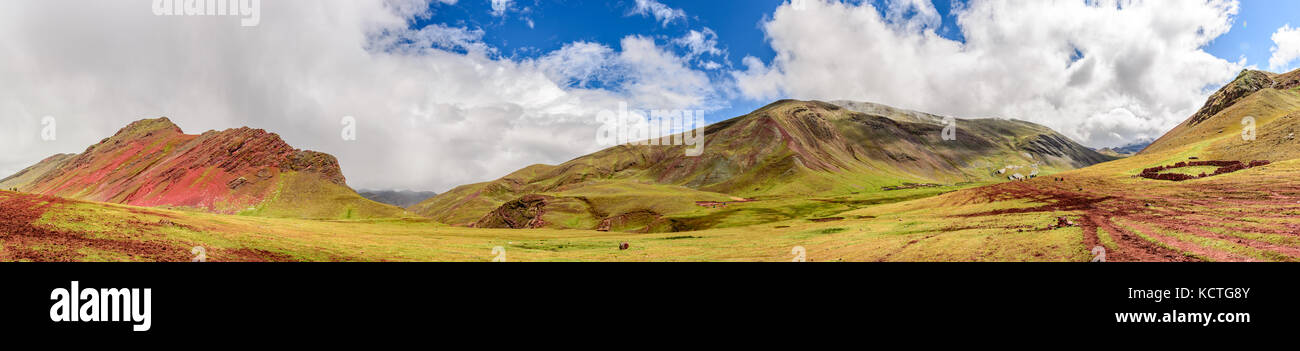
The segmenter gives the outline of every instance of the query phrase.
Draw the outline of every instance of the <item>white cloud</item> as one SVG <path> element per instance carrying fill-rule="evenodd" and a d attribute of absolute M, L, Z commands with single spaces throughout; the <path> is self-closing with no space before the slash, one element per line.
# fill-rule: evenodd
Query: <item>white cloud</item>
<path fill-rule="evenodd" d="M 718 38 L 716 32 L 706 27 L 701 30 L 691 30 L 681 37 L 672 40 L 672 43 L 686 49 L 686 58 L 690 60 L 695 60 L 700 67 L 711 70 L 721 68 L 723 65 L 710 59 L 710 57 L 723 56 L 725 62 L 727 51 L 718 47 Z"/>
<path fill-rule="evenodd" d="M 413 18 L 429 17 L 428 1 L 394 1 L 314 0 L 262 2 L 262 20 L 258 27 L 240 27 L 237 17 L 153 16 L 148 1 L 127 2 L 83 1 L 0 1 L 0 82 L 0 140 L 6 152 L 0 154 L 0 173 L 9 174 L 57 152 L 80 152 L 134 120 L 167 115 L 188 133 L 248 126 L 278 133 L 293 146 L 337 155 L 351 186 L 359 188 L 388 188 L 444 191 L 456 185 L 493 179 L 533 163 L 559 163 L 596 149 L 594 115 L 601 109 L 616 109 L 620 100 L 636 108 L 709 108 L 717 103 L 710 79 L 654 40 L 634 35 L 623 39 L 617 49 L 579 41 L 536 59 L 505 59 L 483 42 L 481 30 L 438 25 L 408 30 Z M 40 142 L 41 116 L 57 117 L 58 141 Z M 345 142 L 339 137 L 343 115 L 357 119 L 357 141 Z M 572 65 L 555 64 L 562 58 Z M 594 88 L 583 82 L 601 82 Z"/>
<path fill-rule="evenodd" d="M 631 13 L 640 15 L 653 17 L 665 27 L 675 21 L 686 21 L 686 15 L 684 10 L 672 8 L 655 0 L 636 0 L 635 7 Z"/>
<path fill-rule="evenodd" d="M 506 12 L 510 10 L 513 0 L 490 0 L 491 9 L 490 13 L 494 16 L 503 16 Z"/>
<path fill-rule="evenodd" d="M 886 0 L 885 5 L 886 21 L 891 24 L 908 31 L 932 30 L 937 29 L 943 20 L 930 0 Z"/>
<path fill-rule="evenodd" d="M 694 57 L 706 54 L 711 55 L 720 55 L 725 52 L 717 47 L 717 34 L 711 29 L 706 27 L 702 31 L 692 30 L 688 31 L 684 36 L 673 40 L 673 43 L 680 45 L 688 49 L 690 57 Z"/>
<path fill-rule="evenodd" d="M 546 74 L 548 78 L 565 86 L 589 87 L 593 82 L 611 82 L 621 80 L 620 71 L 614 66 L 616 54 L 613 49 L 600 43 L 588 42 L 572 42 L 536 60 L 538 67 Z"/>
<path fill-rule="evenodd" d="M 471 29 L 460 27 L 452 27 L 441 24 L 434 24 L 415 30 L 409 30 L 403 29 L 386 32 L 382 35 L 372 36 L 368 44 L 368 49 L 389 52 L 396 51 L 410 53 L 418 53 L 430 48 L 455 51 L 463 51 L 481 55 L 495 53 L 494 49 L 482 42 L 485 32 L 480 29 Z"/>
<path fill-rule="evenodd" d="M 1271 38 L 1275 45 L 1269 50 L 1273 53 L 1269 60 L 1271 69 L 1279 71 L 1288 71 L 1291 63 L 1300 58 L 1300 27 L 1292 28 L 1290 24 L 1286 24 L 1274 33 Z"/>
<path fill-rule="evenodd" d="M 659 106 L 675 109 L 685 109 L 691 106 L 718 108 L 709 104 L 716 97 L 710 80 L 704 73 L 690 69 L 684 59 L 655 45 L 654 40 L 641 36 L 630 36 L 621 41 L 622 51 L 620 58 L 621 63 L 629 67 L 629 80 L 636 83 L 626 85 L 624 91 L 643 106 Z"/>
<path fill-rule="evenodd" d="M 1122 145 L 1141 136 L 1157 136 L 1184 120 L 1203 104 L 1208 94 L 1203 88 L 1229 82 L 1243 66 L 1208 54 L 1201 48 L 1230 29 L 1238 3 L 1224 0 L 1165 2 L 1067 1 L 1031 1 L 977 0 L 957 9 L 957 22 L 967 42 L 952 41 L 934 33 L 940 22 L 928 1 L 888 1 L 884 17 L 868 2 L 857 4 L 809 0 L 804 11 L 782 6 L 762 25 L 776 56 L 769 64 L 747 56 L 744 71 L 733 72 L 740 94 L 753 99 L 793 98 L 865 100 L 936 113 L 968 117 L 999 116 L 1029 120 L 1046 125 L 1090 146 Z"/>

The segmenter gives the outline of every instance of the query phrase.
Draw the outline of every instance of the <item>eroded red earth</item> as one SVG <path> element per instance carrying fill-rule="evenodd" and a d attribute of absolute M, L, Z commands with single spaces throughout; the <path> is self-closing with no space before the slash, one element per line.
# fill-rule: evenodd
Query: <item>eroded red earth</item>
<path fill-rule="evenodd" d="M 170 262 L 186 262 L 192 260 L 191 245 L 163 240 L 142 239 L 144 232 L 161 226 L 187 226 L 160 212 L 131 208 L 127 210 L 140 215 L 141 220 L 131 220 L 126 227 L 118 228 L 121 232 L 121 238 L 104 235 L 92 236 L 82 232 L 53 229 L 39 224 L 40 219 L 49 211 L 55 211 L 75 201 L 50 196 L 12 193 L 2 193 L 0 197 L 0 240 L 3 244 L 0 248 L 0 261 L 68 262 L 101 260 L 106 256 L 114 256 L 137 261 Z M 246 248 L 231 249 L 209 248 L 208 253 L 209 261 L 283 261 L 291 259 L 286 256 L 261 250 Z M 168 219 L 147 222 L 143 219 L 160 217 Z M 93 251 L 101 254 L 98 258 L 89 256 Z"/>
<path fill-rule="evenodd" d="M 1073 217 L 1084 233 L 1084 247 L 1108 246 L 1107 259 L 1111 261 L 1179 262 L 1208 260 L 1219 261 L 1300 260 L 1300 247 L 1285 244 L 1300 243 L 1300 222 L 1288 222 L 1300 212 L 1300 185 L 1290 181 L 1271 181 L 1261 178 L 1249 183 L 1207 182 L 1190 185 L 1147 180 L 1137 185 L 1097 179 L 1041 179 L 1029 182 L 1011 182 L 971 190 L 977 194 L 970 201 L 980 203 L 1018 199 L 1026 199 L 1041 206 L 1005 209 L 962 215 L 958 217 L 980 217 L 1007 214 L 1043 214 L 1043 227 L 1055 221 L 1054 213 L 1060 211 L 1082 213 Z M 1098 230 L 1103 230 L 1114 244 L 1103 245 Z M 1228 250 L 1206 242 L 1237 246 L 1236 250 Z M 1033 228 L 1018 228 L 1023 231 L 1051 229 Z M 1247 250 L 1259 255 L 1244 255 Z M 1262 240 L 1270 236 L 1275 240 Z"/>
<path fill-rule="evenodd" d="M 200 135 L 185 134 L 165 117 L 135 122 L 47 172 L 36 176 L 31 182 L 20 187 L 23 192 L 51 195 L 74 199 L 144 206 L 181 206 L 223 213 L 234 213 L 261 202 L 273 193 L 280 175 L 285 172 L 309 172 L 319 174 L 324 181 L 345 186 L 345 180 L 334 157 L 323 153 L 296 149 L 286 143 L 277 135 L 260 129 L 242 128 L 206 132 Z"/>

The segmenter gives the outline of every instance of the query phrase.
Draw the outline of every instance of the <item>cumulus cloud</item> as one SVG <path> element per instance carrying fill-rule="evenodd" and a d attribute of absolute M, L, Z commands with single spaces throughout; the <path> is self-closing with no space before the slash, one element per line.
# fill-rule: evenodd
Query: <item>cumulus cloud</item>
<path fill-rule="evenodd" d="M 935 33 L 941 22 L 929 1 L 905 0 L 886 1 L 880 10 L 870 2 L 846 3 L 837 1 L 809 0 L 803 10 L 784 5 L 761 25 L 776 55 L 770 63 L 746 56 L 743 70 L 733 72 L 740 93 L 752 99 L 792 98 L 865 100 L 941 114 L 969 117 L 994 116 L 1022 119 L 1044 124 L 1092 147 L 1115 146 L 1146 137 L 1158 136 L 1192 114 L 1208 97 L 1207 87 L 1216 87 L 1232 79 L 1244 64 L 1216 58 L 1202 49 L 1212 40 L 1228 31 L 1239 8 L 1234 0 L 1185 1 L 1039 1 L 977 0 L 956 9 L 957 22 L 966 43 L 950 40 Z"/>
<path fill-rule="evenodd" d="M 718 37 L 715 31 L 707 27 L 700 30 L 689 30 L 686 34 L 679 38 L 672 40 L 672 43 L 677 45 L 685 49 L 687 58 L 696 61 L 698 66 L 707 69 L 713 70 L 721 68 L 722 64 L 712 60 L 713 57 L 722 56 L 725 60 L 727 51 L 718 47 Z"/>
<path fill-rule="evenodd" d="M 86 1 L 0 1 L 0 82 L 1 140 L 6 151 L 0 154 L 0 173 L 10 174 L 56 152 L 80 152 L 134 120 L 167 115 L 189 134 L 245 126 L 276 132 L 292 145 L 337 155 L 352 187 L 444 191 L 456 185 L 493 179 L 533 163 L 559 163 L 596 149 L 594 117 L 599 110 L 614 110 L 622 100 L 636 108 L 710 108 L 715 93 L 708 76 L 691 68 L 687 59 L 667 48 L 673 44 L 639 36 L 625 37 L 616 48 L 581 41 L 532 59 L 502 57 L 482 41 L 482 30 L 441 25 L 410 29 L 416 18 L 428 18 L 430 0 L 314 0 L 262 2 L 260 26 L 242 28 L 237 17 L 205 16 L 153 16 L 150 1 L 114 2 Z M 55 116 L 59 133 L 56 141 L 40 141 L 41 116 Z M 340 136 L 343 115 L 357 119 L 357 141 L 344 141 Z"/>
<path fill-rule="evenodd" d="M 490 0 L 491 11 L 490 13 L 495 16 L 503 16 L 506 12 L 510 10 L 513 0 Z"/>
<path fill-rule="evenodd" d="M 942 20 L 937 10 L 930 0 L 886 0 L 885 5 L 886 21 L 891 24 L 908 31 L 916 31 L 928 29 L 934 29 L 940 26 Z"/>
<path fill-rule="evenodd" d="M 635 14 L 645 16 L 652 17 L 661 23 L 665 27 L 675 21 L 686 21 L 686 15 L 684 10 L 672 8 L 662 3 L 655 0 L 636 0 L 635 6 L 632 10 L 631 14 Z"/>
<path fill-rule="evenodd" d="M 1292 28 L 1289 23 L 1275 31 L 1271 38 L 1275 45 L 1270 50 L 1272 53 L 1269 62 L 1271 69 L 1278 71 L 1288 71 L 1291 63 L 1300 58 L 1300 27 Z"/>

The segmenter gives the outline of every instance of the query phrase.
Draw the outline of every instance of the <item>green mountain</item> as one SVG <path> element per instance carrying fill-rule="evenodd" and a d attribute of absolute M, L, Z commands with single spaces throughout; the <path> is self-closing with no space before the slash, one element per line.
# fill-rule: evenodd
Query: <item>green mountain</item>
<path fill-rule="evenodd" d="M 678 231 L 753 224 L 846 210 L 869 203 L 924 195 L 915 189 L 991 182 L 1068 170 L 1113 159 L 1074 142 L 1048 128 L 1025 121 L 997 119 L 953 119 L 955 140 L 944 140 L 944 117 L 865 103 L 782 100 L 741 116 L 707 126 L 703 155 L 686 157 L 687 146 L 619 145 L 557 165 L 533 165 L 493 181 L 461 186 L 408 208 L 412 211 L 452 225 L 503 228 L 568 228 L 652 232 Z"/>
<path fill-rule="evenodd" d="M 1282 74 L 1252 70 L 1243 70 L 1235 80 L 1214 93 L 1199 111 L 1144 149 L 1140 154 L 1163 154 L 1193 148 L 1197 157 L 1201 159 L 1249 161 L 1256 160 L 1280 161 L 1300 157 L 1296 133 L 1300 131 L 1300 69 Z M 1252 126 L 1255 132 L 1248 132 Z"/>

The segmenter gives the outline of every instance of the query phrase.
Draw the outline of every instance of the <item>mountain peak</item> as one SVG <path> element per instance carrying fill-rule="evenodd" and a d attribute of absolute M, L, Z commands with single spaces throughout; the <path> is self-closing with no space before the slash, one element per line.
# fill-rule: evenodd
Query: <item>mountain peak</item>
<path fill-rule="evenodd" d="M 1209 97 L 1203 107 L 1185 121 L 1166 133 L 1141 152 L 1145 154 L 1164 151 L 1209 142 L 1199 152 L 1199 157 L 1226 160 L 1263 160 L 1278 161 L 1298 157 L 1295 148 L 1283 146 L 1292 144 L 1295 139 L 1293 134 L 1300 112 L 1300 70 L 1279 74 L 1256 70 L 1243 70 L 1234 80 L 1228 83 Z M 1249 133 L 1254 137 L 1246 138 L 1247 128 L 1252 128 Z"/>
<path fill-rule="evenodd" d="M 853 111 L 870 115 L 875 115 L 906 122 L 933 124 L 942 124 L 945 117 L 927 113 L 904 109 L 877 103 L 845 100 L 835 100 L 830 103 L 844 108 Z"/>
<path fill-rule="evenodd" d="M 1265 71 L 1243 69 L 1235 79 L 1211 95 L 1204 106 L 1186 122 L 1188 126 L 1194 126 L 1205 121 L 1234 104 L 1241 99 L 1260 90 L 1273 87 L 1275 83 L 1273 79 L 1275 75 Z"/>
<path fill-rule="evenodd" d="M 167 117 L 160 117 L 158 118 L 137 120 L 120 129 L 114 136 L 137 137 L 143 136 L 153 132 L 169 132 L 172 134 L 183 134 L 181 128 L 175 124 Z"/>

